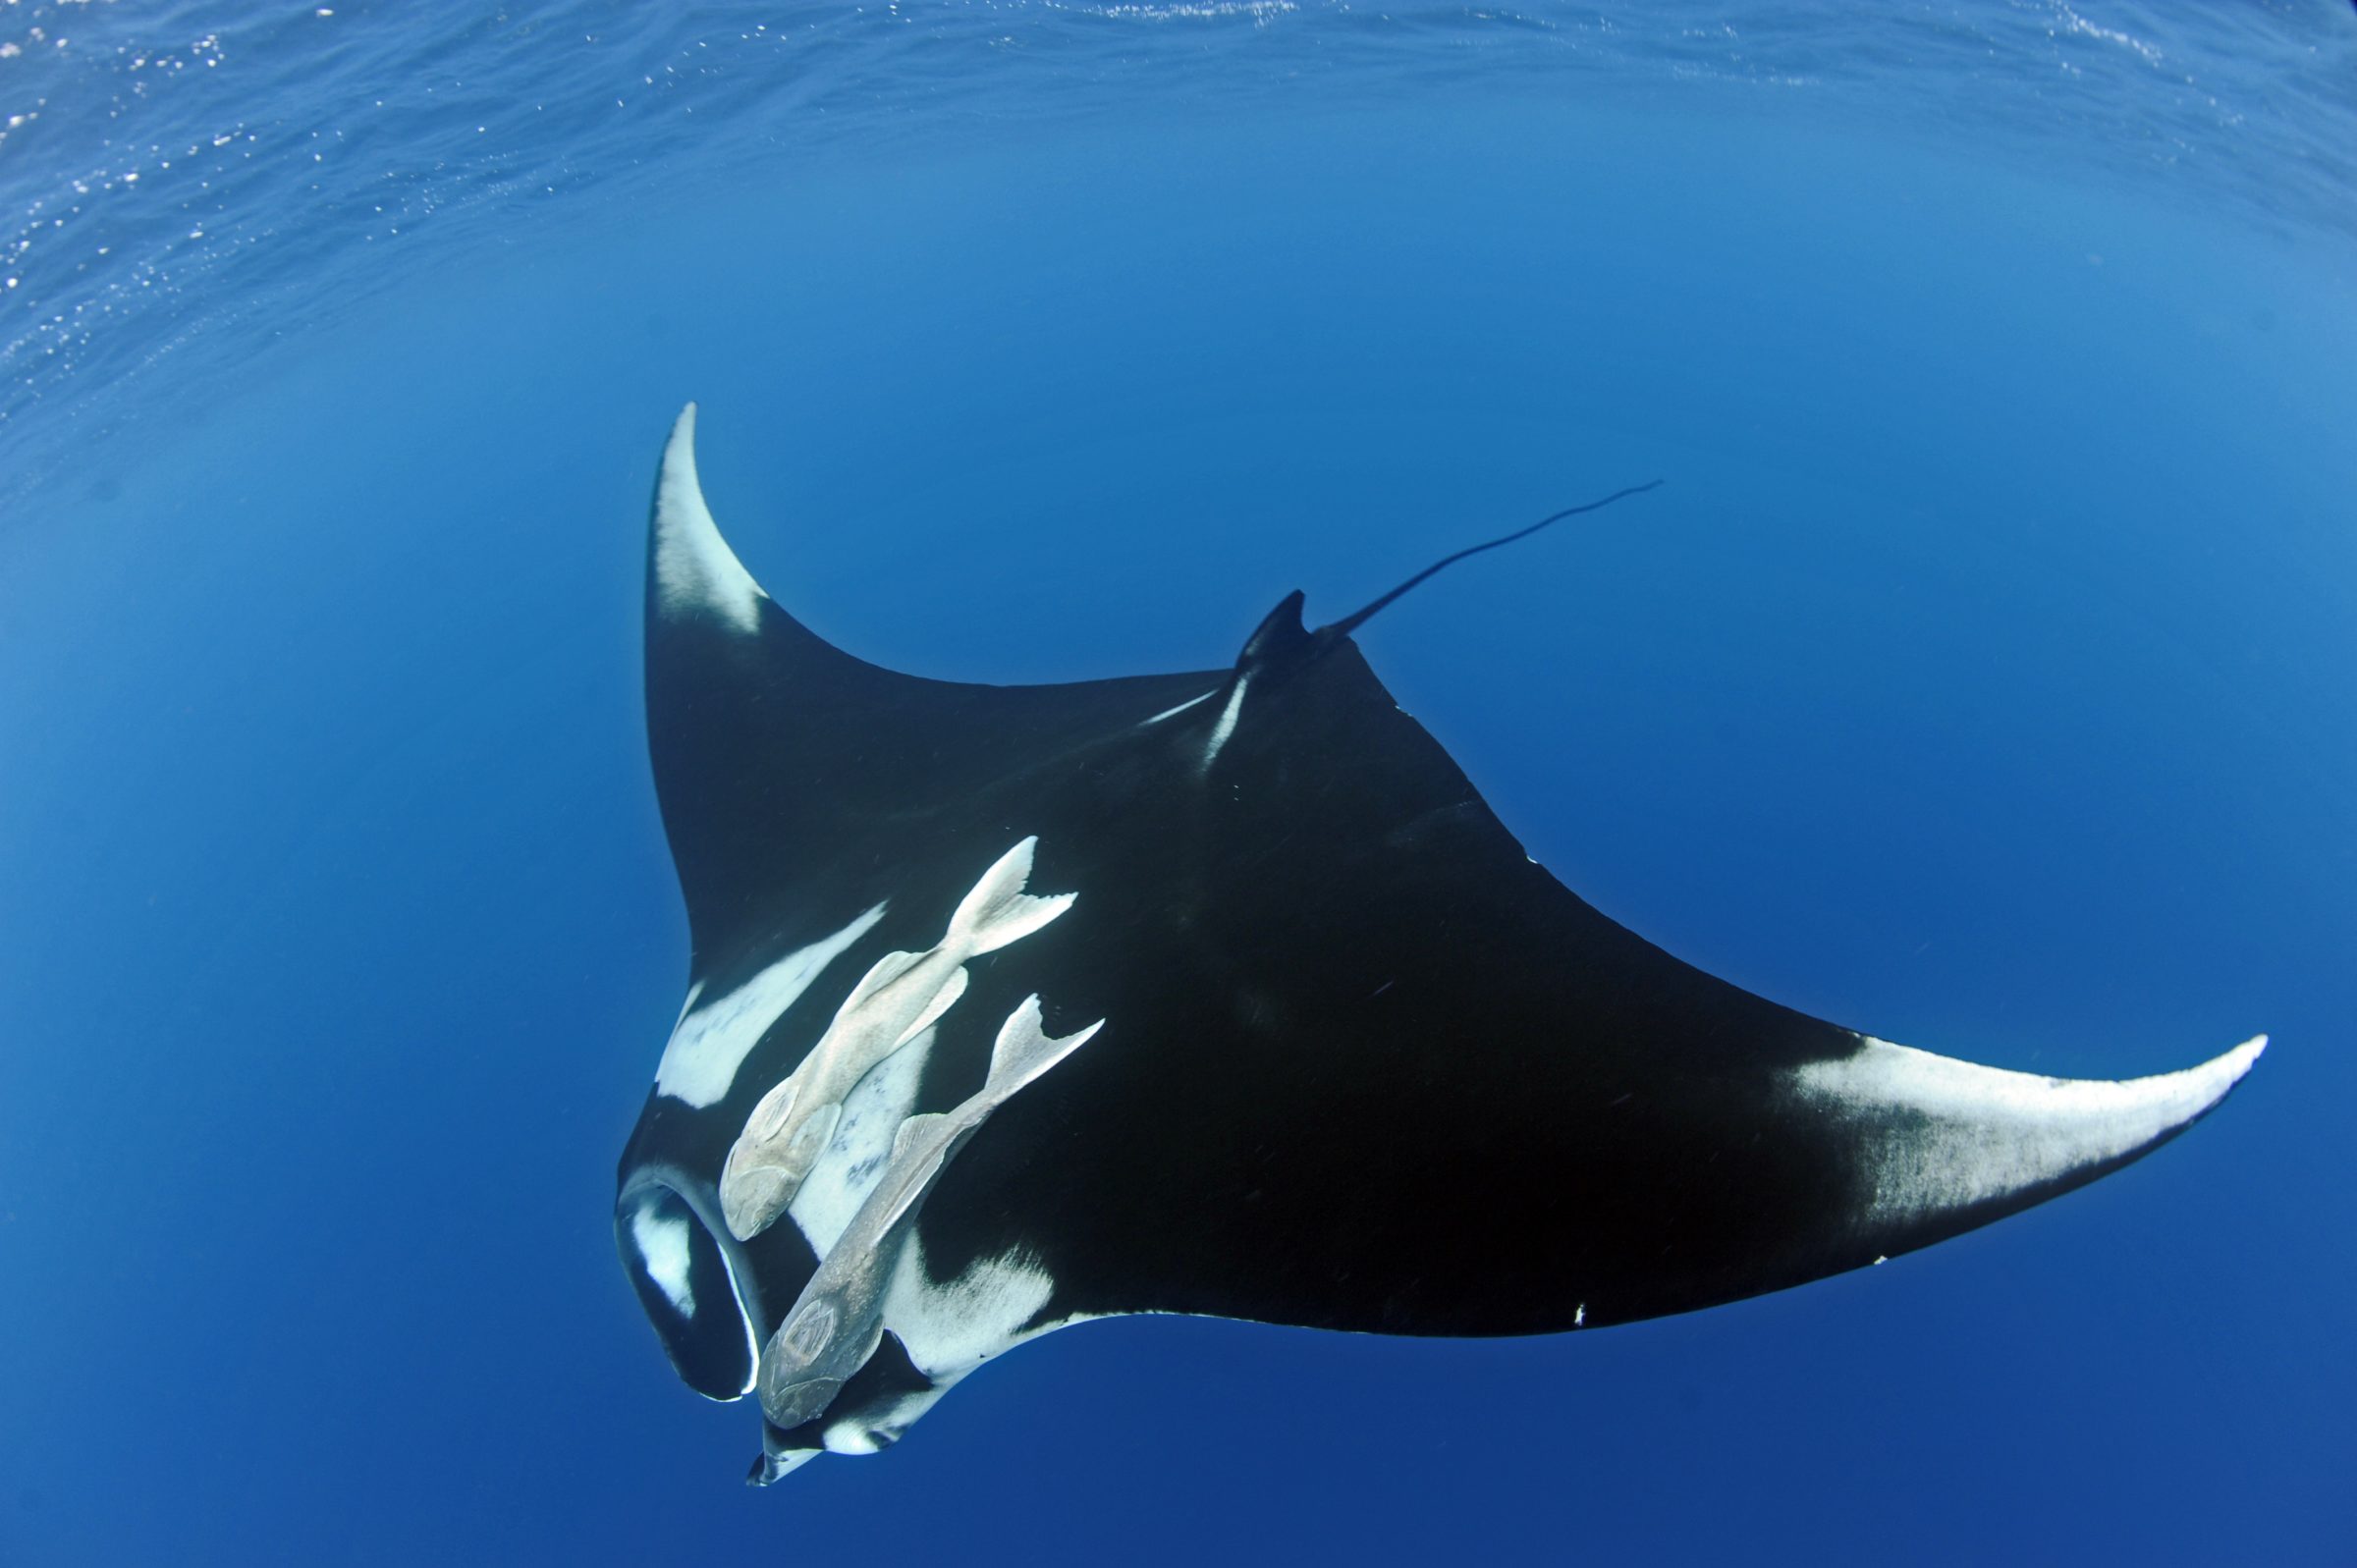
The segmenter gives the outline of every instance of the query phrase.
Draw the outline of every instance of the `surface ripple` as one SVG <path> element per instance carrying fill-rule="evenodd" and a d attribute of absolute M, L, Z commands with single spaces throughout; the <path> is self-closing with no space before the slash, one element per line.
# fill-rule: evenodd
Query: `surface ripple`
<path fill-rule="evenodd" d="M 1339 108 L 1492 86 L 1716 112 L 1772 99 L 1777 113 L 1950 143 L 1973 156 L 2131 183 L 2260 225 L 2346 234 L 2357 226 L 2357 24 L 2347 6 L 2288 0 L 2219 9 L 2036 0 L 1858 8 L 1817 0 L 1728 5 L 1664 4 L 1619 16 L 1564 6 L 1372 5 L 1332 0 L 947 0 L 845 6 L 516 4 L 486 16 L 469 7 L 343 3 L 258 15 L 248 5 L 8 2 L 0 7 L 0 452 L 22 472 L 31 426 L 52 449 L 82 420 L 123 416 L 122 384 L 174 355 L 180 384 L 200 384 L 278 333 L 336 317 L 414 268 L 455 264 L 509 227 L 627 199 L 655 183 L 783 170 L 839 150 L 956 144 L 977 129 L 1137 115 L 1156 104 L 1208 113 L 1310 91 Z"/>

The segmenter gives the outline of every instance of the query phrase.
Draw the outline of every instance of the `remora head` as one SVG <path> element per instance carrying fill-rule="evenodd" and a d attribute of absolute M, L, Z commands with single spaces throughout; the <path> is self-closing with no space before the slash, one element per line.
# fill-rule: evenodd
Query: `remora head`
<path fill-rule="evenodd" d="M 759 1360 L 758 1396 L 764 1415 L 774 1426 L 790 1430 L 819 1417 L 841 1390 L 849 1375 L 836 1369 L 836 1364 L 848 1360 L 837 1343 L 840 1314 L 832 1302 L 823 1299 L 806 1302 L 771 1341 Z M 864 1351 L 850 1365 L 852 1370 L 865 1359 Z"/>
<path fill-rule="evenodd" d="M 764 1415 L 780 1426 L 798 1426 L 818 1418 L 836 1398 L 845 1384 L 846 1379 L 830 1376 L 808 1377 L 794 1382 L 773 1381 L 765 1370 L 760 1391 Z"/>
<path fill-rule="evenodd" d="M 840 1115 L 840 1107 L 813 1108 L 808 1114 L 795 1118 L 798 1084 L 792 1078 L 777 1086 L 758 1104 L 726 1159 L 717 1191 L 726 1224 L 739 1241 L 749 1240 L 767 1228 L 786 1211 L 826 1149 Z M 792 1126 L 781 1142 L 777 1135 Z"/>

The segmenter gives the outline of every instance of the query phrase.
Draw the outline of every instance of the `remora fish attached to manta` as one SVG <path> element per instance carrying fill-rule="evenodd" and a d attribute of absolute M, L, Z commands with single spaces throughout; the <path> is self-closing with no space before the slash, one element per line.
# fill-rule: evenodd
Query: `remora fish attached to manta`
<path fill-rule="evenodd" d="M 1438 743 L 1392 701 L 1350 632 L 1448 560 L 1338 623 L 1305 628 L 1296 592 L 1270 613 L 1230 669 L 1008 688 L 914 677 L 868 665 L 815 636 L 764 593 L 719 535 L 697 480 L 692 406 L 674 428 L 657 482 L 646 590 L 646 700 L 653 773 L 691 928 L 689 994 L 621 1164 L 616 1232 L 626 1271 L 681 1378 L 714 1400 L 775 1394 L 752 1480 L 769 1482 L 819 1451 L 874 1451 L 980 1364 L 1039 1332 L 1109 1314 L 1188 1313 L 1360 1331 L 1483 1336 L 1599 1326 L 1720 1304 L 1882 1261 L 2000 1218 L 2120 1168 L 2214 1108 L 2260 1054 L 2262 1036 L 2190 1069 L 2120 1082 L 2067 1080 L 1978 1066 L 1826 1024 L 1714 978 L 1614 923 L 1534 864 Z M 741 1139 L 757 1155 L 802 1127 L 760 1108 L 798 1073 L 828 1112 L 792 1170 L 739 1211 L 792 1221 L 731 1226 L 722 1170 Z M 953 939 L 961 906 L 1005 891 L 1008 844 L 1030 847 L 1024 874 L 1062 901 L 998 950 Z M 990 1093 L 997 1025 L 1029 1006 L 1040 1034 L 1094 1044 L 1009 1097 Z M 953 1163 L 905 1122 L 988 1102 Z M 890 1005 L 865 1013 L 882 982 L 927 966 Z M 795 1311 L 823 1298 L 839 1318 L 823 1334 Z"/>
<path fill-rule="evenodd" d="M 787 1207 L 828 1145 L 846 1097 L 878 1063 L 936 1023 L 963 993 L 967 980 L 964 961 L 1006 946 L 1043 927 L 1070 905 L 1070 895 L 1045 897 L 1023 893 L 1036 840 L 1027 838 L 1000 858 L 958 907 L 941 942 L 923 953 L 892 952 L 877 960 L 838 1010 L 826 1032 L 795 1070 L 759 1101 L 725 1162 L 719 1191 L 724 1217 L 734 1236 L 745 1241 L 769 1225 Z"/>
<path fill-rule="evenodd" d="M 995 1043 L 983 1089 L 950 1112 L 912 1114 L 901 1124 L 882 1177 L 822 1262 L 761 1356 L 757 1386 L 765 1418 L 779 1429 L 796 1428 L 821 1416 L 847 1381 L 869 1360 L 881 1340 L 884 1289 L 926 1196 L 975 1130 L 1013 1096 L 1097 1033 L 1103 1020 L 1057 1040 L 1044 1035 L 1039 999 L 1031 996 L 1005 1021 Z"/>

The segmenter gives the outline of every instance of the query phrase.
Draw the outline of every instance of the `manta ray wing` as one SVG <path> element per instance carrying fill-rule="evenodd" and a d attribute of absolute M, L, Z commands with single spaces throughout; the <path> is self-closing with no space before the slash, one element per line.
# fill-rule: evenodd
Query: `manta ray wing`
<path fill-rule="evenodd" d="M 1355 651 L 1344 647 L 1247 705 L 1207 779 L 1184 766 L 1211 722 L 1134 737 L 1135 777 L 1160 781 L 1111 803 L 1076 780 L 1068 795 L 1039 780 L 1023 789 L 1040 817 L 1042 876 L 1082 891 L 1066 947 L 1009 984 L 1041 988 L 1076 1017 L 1113 1019 L 1093 1050 L 988 1128 L 919 1224 L 928 1257 L 952 1273 L 967 1260 L 1024 1249 L 1057 1280 L 1054 1315 L 1174 1310 L 1357 1330 L 1456 1335 L 1543 1331 L 1676 1313 L 1798 1283 L 1929 1244 L 2078 1186 L 2155 1147 L 2218 1101 L 2257 1052 L 2252 1044 L 2192 1071 L 2117 1086 L 2004 1073 L 1878 1042 L 1757 998 L 1672 956 L 1596 911 L 1532 862 L 1436 742 L 1396 706 Z"/>
<path fill-rule="evenodd" d="M 708 1186 L 753 1101 L 790 1071 L 864 966 L 894 946 L 923 947 L 979 872 L 1020 838 L 1036 838 L 1032 885 L 1074 896 L 1054 925 L 982 959 L 896 1107 L 942 1110 L 981 1083 L 992 1025 L 1035 992 L 1056 1034 L 1105 1019 L 1101 1037 L 982 1125 L 919 1213 L 886 1314 L 894 1347 L 938 1387 L 1031 1332 L 1093 1315 L 1171 1311 L 1398 1334 L 1506 1334 L 1595 1325 L 1688 1310 L 1803 1282 L 1938 1241 L 2081 1185 L 2149 1152 L 2217 1104 L 2258 1054 L 2259 1040 L 2185 1071 L 2121 1083 L 2076 1082 L 1989 1069 L 1874 1040 L 1755 997 L 1663 951 L 1588 905 L 1532 861 L 1439 744 L 1398 707 L 1346 634 L 1304 630 L 1288 598 L 1225 671 L 1007 689 L 915 679 L 858 662 L 804 629 L 757 588 L 713 528 L 693 468 L 691 408 L 674 432 L 658 493 L 649 573 L 648 708 L 655 776 L 694 932 L 693 987 L 673 1054 L 736 1017 L 730 1050 L 699 1056 L 701 1105 L 658 1085 L 624 1162 L 623 1254 L 684 1372 L 694 1359 L 721 1398 L 832 1238 L 778 1242 L 758 1257 L 707 1229 L 687 1239 L 729 1259 L 743 1321 L 666 1326 L 664 1277 L 691 1273 L 666 1221 L 708 1205 Z M 846 1446 L 887 1442 L 915 1404 L 897 1417 Z"/>
<path fill-rule="evenodd" d="M 779 608 L 746 572 L 712 521 L 695 471 L 692 406 L 674 428 L 658 483 L 647 571 L 646 698 L 650 751 L 664 823 L 687 905 L 694 954 L 691 979 L 712 991 L 743 977 L 775 944 L 835 917 L 838 886 L 865 885 L 855 873 L 828 881 L 852 836 L 878 847 L 927 839 L 945 798 L 1003 774 L 1016 758 L 1058 754 L 1218 684 L 1224 671 L 1023 687 L 939 681 L 886 671 L 835 649 Z M 1028 612 L 1011 587 L 1008 621 L 1015 628 Z"/>

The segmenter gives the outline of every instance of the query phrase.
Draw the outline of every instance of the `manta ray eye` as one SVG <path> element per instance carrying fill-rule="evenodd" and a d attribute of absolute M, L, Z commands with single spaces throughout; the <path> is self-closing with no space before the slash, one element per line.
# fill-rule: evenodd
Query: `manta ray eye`
<path fill-rule="evenodd" d="M 740 1398 L 751 1386 L 756 1349 L 752 1327 L 740 1301 L 723 1245 L 695 1208 L 676 1190 L 658 1179 L 646 1178 L 624 1191 L 617 1208 L 617 1244 L 642 1308 L 683 1380 L 708 1398 L 725 1401 Z"/>

